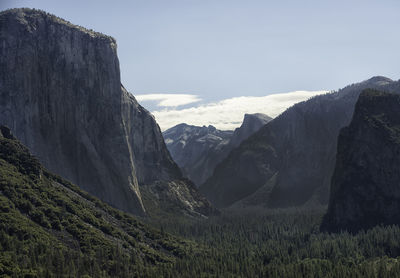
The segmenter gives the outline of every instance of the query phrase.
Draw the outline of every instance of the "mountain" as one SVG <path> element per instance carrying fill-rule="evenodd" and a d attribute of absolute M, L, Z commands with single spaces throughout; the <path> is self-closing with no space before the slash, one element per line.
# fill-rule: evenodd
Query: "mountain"
<path fill-rule="evenodd" d="M 215 157 L 216 153 L 220 151 L 228 144 L 233 132 L 217 130 L 214 126 L 202 127 L 184 124 L 180 124 L 162 132 L 168 149 L 173 159 L 182 170 L 184 175 L 186 176 L 196 184 L 199 184 L 212 174 L 212 168 L 214 163 L 214 159 L 209 160 L 210 156 Z"/>
<path fill-rule="evenodd" d="M 185 250 L 194 244 L 161 232 L 142 223 L 130 215 L 117 210 L 84 192 L 76 186 L 45 169 L 29 152 L 26 147 L 16 140 L 8 128 L 0 126 L 0 273 L 6 277 L 85 277 L 130 277 L 141 277 L 155 266 L 160 265 L 167 266 L 185 254 Z"/>
<path fill-rule="evenodd" d="M 264 114 L 260 113 L 257 113 L 253 114 L 245 114 L 244 117 L 243 121 L 240 127 L 235 129 L 235 130 L 229 143 L 230 149 L 229 151 L 238 146 L 245 140 L 260 129 L 263 126 L 272 120 L 272 118 Z"/>
<path fill-rule="evenodd" d="M 366 81 L 348 86 L 336 92 L 317 96 L 293 106 L 270 122 L 232 151 L 216 168 L 212 176 L 200 187 L 200 191 L 204 193 L 212 203 L 218 207 L 227 207 L 232 205 L 247 206 L 254 206 L 283 207 L 328 204 L 330 181 L 335 164 L 337 137 L 341 128 L 349 124 L 353 113 L 355 103 L 362 90 L 366 88 L 378 88 L 390 91 L 398 89 L 400 84 L 384 77 L 374 77 Z"/>
<path fill-rule="evenodd" d="M 328 211 L 324 218 L 322 229 L 332 231 L 348 230 L 353 232 L 363 229 L 367 229 L 380 224 L 400 224 L 400 172 L 399 168 L 400 162 L 400 95 L 373 90 L 365 90 L 360 96 L 357 102 L 353 118 L 349 126 L 342 129 L 339 134 L 336 164 L 331 185 L 331 192 Z"/>
<path fill-rule="evenodd" d="M 235 129 L 235 131 L 221 131 L 210 125 L 201 127 L 184 124 L 180 124 L 169 129 L 163 132 L 164 139 L 171 155 L 174 160 L 182 170 L 184 174 L 197 185 L 201 184 L 211 176 L 216 165 L 224 159 L 231 150 L 272 119 L 264 114 L 259 113 L 257 114 L 245 114 L 243 122 L 240 128 Z"/>
<path fill-rule="evenodd" d="M 191 183 L 183 179 L 179 169 L 170 156 L 165 144 L 160 130 L 152 115 L 139 104 L 134 97 L 121 84 L 116 42 L 113 38 L 72 24 L 57 17 L 41 11 L 29 9 L 12 9 L 0 13 L 0 124 L 9 126 L 15 135 L 49 170 L 66 178 L 90 193 L 120 209 L 137 214 L 144 214 L 147 208 L 144 199 L 149 200 L 149 207 L 163 209 L 175 209 L 191 214 L 208 214 L 211 210 L 209 203 L 200 195 Z"/>

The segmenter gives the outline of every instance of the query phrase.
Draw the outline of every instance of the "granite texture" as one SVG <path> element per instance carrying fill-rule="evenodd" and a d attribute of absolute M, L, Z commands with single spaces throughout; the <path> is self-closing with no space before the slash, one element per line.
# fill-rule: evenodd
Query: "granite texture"
<path fill-rule="evenodd" d="M 335 231 L 345 230 L 356 232 L 361 229 L 367 229 L 380 224 L 400 224 L 400 94 L 386 93 L 374 90 L 365 90 L 359 97 L 353 118 L 349 126 L 342 129 L 339 136 L 338 143 L 336 165 L 332 179 L 329 206 L 322 225 L 322 230 Z"/>
<path fill-rule="evenodd" d="M 136 214 L 145 214 L 146 210 L 142 202 L 141 187 L 161 181 L 168 190 L 170 181 L 182 179 L 181 172 L 170 156 L 164 143 L 161 132 L 153 116 L 141 106 L 135 99 L 121 84 L 116 42 L 113 38 L 72 24 L 57 17 L 41 11 L 29 9 L 13 9 L 0 13 L 0 124 L 10 127 L 14 134 L 49 170 L 58 174 L 78 185 L 85 190 L 118 208 Z M 186 198 L 177 202 L 187 203 Z"/>
<path fill-rule="evenodd" d="M 362 82 L 348 86 L 338 91 L 314 97 L 291 107 L 264 126 L 257 132 L 234 149 L 230 153 L 216 168 L 212 176 L 199 188 L 216 207 L 229 207 L 242 200 L 247 199 L 240 205 L 251 206 L 264 206 L 272 208 L 280 208 L 298 206 L 316 206 L 327 205 L 329 199 L 330 181 L 335 165 L 337 142 L 337 138 L 341 128 L 348 125 L 352 117 L 355 104 L 361 91 L 367 88 L 378 88 L 391 91 L 396 90 L 400 87 L 400 83 L 387 78 L 378 76 Z"/>
<path fill-rule="evenodd" d="M 213 173 L 216 166 L 228 155 L 230 151 L 251 135 L 260 129 L 264 125 L 272 119 L 264 114 L 258 113 L 256 114 L 245 114 L 243 122 L 241 126 L 233 131 L 225 131 L 216 129 L 214 126 L 203 127 L 184 124 L 180 124 L 169 129 L 163 132 L 166 144 L 174 160 L 182 170 L 184 175 L 191 180 L 198 186 L 205 182 Z"/>

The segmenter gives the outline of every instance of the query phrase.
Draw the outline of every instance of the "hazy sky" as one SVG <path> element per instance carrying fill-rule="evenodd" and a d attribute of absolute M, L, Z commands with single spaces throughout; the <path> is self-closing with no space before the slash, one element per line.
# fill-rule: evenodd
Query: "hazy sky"
<path fill-rule="evenodd" d="M 375 75 L 382 75 L 399 80 L 400 44 L 400 0 L 327 1 L 321 0 L 304 1 L 200 0 L 162 0 L 120 1 L 98 0 L 94 1 L 16 0 L 0 0 L 1 9 L 16 7 L 30 7 L 43 9 L 74 23 L 115 37 L 118 45 L 122 82 L 126 88 L 135 95 L 150 94 L 178 94 L 197 95 L 199 105 L 240 96 L 265 96 L 271 94 L 303 90 L 308 91 L 337 89 L 348 84 L 364 80 Z M 159 109 L 154 102 L 148 102 L 148 108 L 153 111 Z"/>

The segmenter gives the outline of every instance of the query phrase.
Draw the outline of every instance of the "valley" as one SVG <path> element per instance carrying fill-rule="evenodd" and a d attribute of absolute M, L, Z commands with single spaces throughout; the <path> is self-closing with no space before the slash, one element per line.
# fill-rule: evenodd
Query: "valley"
<path fill-rule="evenodd" d="M 223 130 L 210 125 L 197 126 L 184 122 L 162 131 L 155 118 L 122 84 L 116 40 L 112 37 L 72 23 L 42 10 L 27 8 L 14 8 L 0 11 L 0 277 L 294 277 L 400 277 L 400 81 L 381 76 L 373 76 L 328 93 L 316 95 L 292 105 L 286 100 L 286 109 L 274 117 L 267 116 L 273 109 L 244 114 L 242 123 L 233 130 Z"/>

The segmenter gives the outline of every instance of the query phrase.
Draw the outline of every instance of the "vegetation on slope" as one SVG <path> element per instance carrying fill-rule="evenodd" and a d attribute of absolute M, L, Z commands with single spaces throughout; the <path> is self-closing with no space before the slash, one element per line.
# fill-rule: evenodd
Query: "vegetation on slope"
<path fill-rule="evenodd" d="M 0 134 L 0 275 L 16 277 L 47 277 L 58 276 L 75 277 L 87 275 L 93 277 L 136 277 L 152 276 L 160 265 L 169 265 L 194 247 L 192 243 L 178 239 L 143 224 L 130 215 L 117 210 L 82 191 L 77 187 L 44 169 L 36 159 L 30 155 L 26 148 L 11 136 L 7 128 L 2 127 Z"/>
<path fill-rule="evenodd" d="M 262 212 L 244 211 L 236 212 L 228 211 L 208 219 L 172 218 L 157 219 L 152 228 L 131 216 L 114 209 L 44 169 L 27 151 L 20 143 L 3 131 L 0 137 L 0 276 L 7 277 L 221 277 L 393 277 L 400 276 L 400 230 L 399 226 L 378 227 L 355 234 L 343 233 L 334 234 L 320 233 L 319 227 L 324 211 L 271 210 Z"/>

